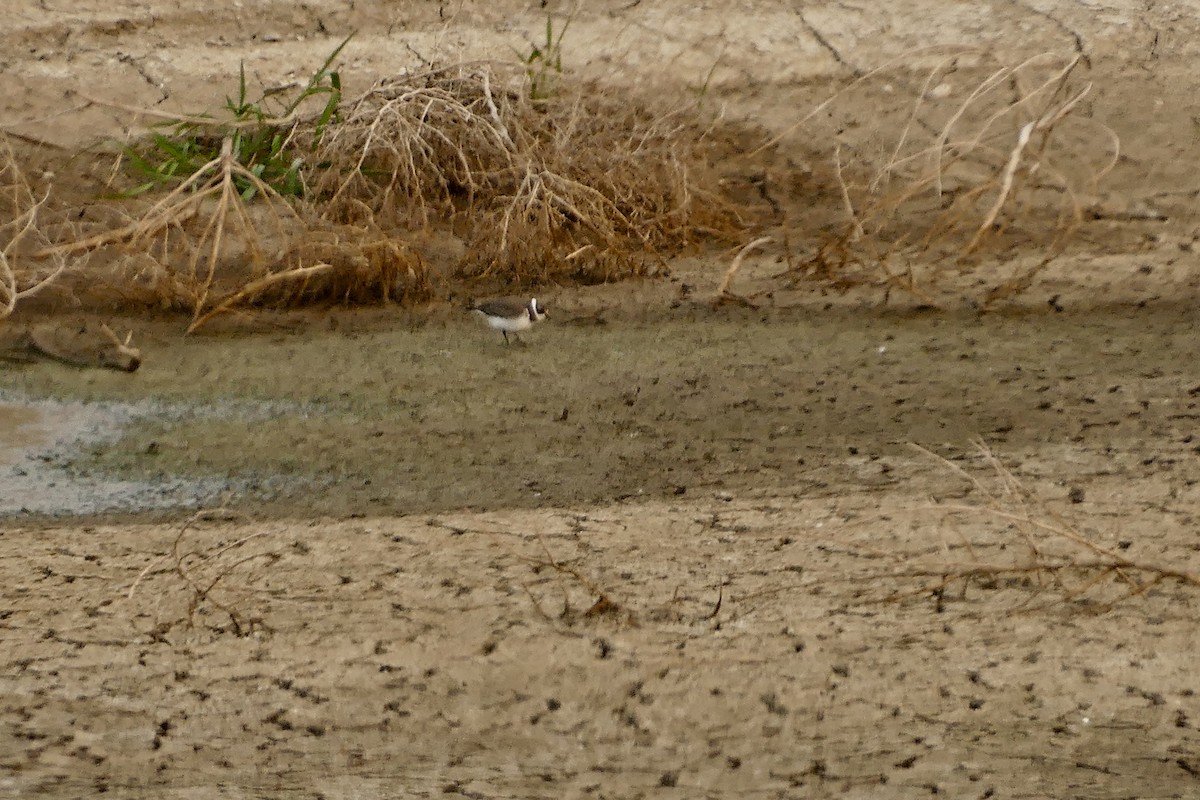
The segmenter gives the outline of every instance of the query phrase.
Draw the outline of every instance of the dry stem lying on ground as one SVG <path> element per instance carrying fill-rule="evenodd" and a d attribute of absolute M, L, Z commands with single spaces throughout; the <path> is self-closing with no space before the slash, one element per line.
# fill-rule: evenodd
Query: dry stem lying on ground
<path fill-rule="evenodd" d="M 772 242 L 772 237 L 759 237 L 742 247 L 736 254 L 714 294 L 711 303 L 715 306 L 725 303 L 732 302 L 747 305 L 751 304 L 750 300 L 732 292 L 730 288 L 733 280 L 746 256 L 756 249 Z"/>
<path fill-rule="evenodd" d="M 964 594 L 972 583 L 994 588 L 997 582 L 1005 579 L 1034 593 L 1029 599 L 1050 591 L 1058 604 L 1089 600 L 1104 610 L 1169 581 L 1200 590 L 1200 575 L 1173 566 L 1139 560 L 1093 540 L 1075 526 L 1048 509 L 1034 497 L 981 441 L 975 443 L 979 453 L 992 469 L 1000 485 L 1000 492 L 991 491 L 984 483 L 951 462 L 918 446 L 913 446 L 968 480 L 985 499 L 984 505 L 936 505 L 937 510 L 955 515 L 983 516 L 1004 523 L 1004 532 L 1017 536 L 1021 547 L 1000 546 L 998 560 L 990 560 L 982 554 L 984 543 L 961 538 L 960 546 L 971 558 L 967 561 L 951 561 L 925 566 L 915 565 L 888 577 L 933 578 L 918 589 L 896 593 L 887 599 L 934 596 L 940 605 L 951 587 L 958 584 Z"/>
<path fill-rule="evenodd" d="M 0 335 L 0 361 L 23 363 L 51 360 L 82 368 L 95 367 L 135 372 L 142 364 L 142 353 L 133 343 L 131 330 L 122 340 L 105 324 L 96 325 L 86 320 L 81 322 L 52 322 L 13 328 Z"/>
<path fill-rule="evenodd" d="M 837 102 L 850 92 L 894 94 L 907 76 L 897 64 L 946 50 L 917 52 L 867 73 L 796 124 L 822 128 L 828 137 L 832 171 L 847 218 L 843 226 L 794 277 L 855 283 L 876 282 L 924 297 L 943 269 L 969 267 L 987 252 L 1002 254 L 1021 244 L 1043 251 L 1044 257 L 993 283 L 982 302 L 987 305 L 1026 289 L 1033 277 L 1057 256 L 1083 217 L 1085 198 L 1117 163 L 1120 143 L 1113 131 L 1087 114 L 1078 114 L 1092 86 L 1078 77 L 1084 57 L 1041 53 L 1016 65 L 999 64 L 990 54 L 959 49 L 942 56 L 912 89 L 915 96 L 903 120 L 881 117 L 868 126 L 853 118 L 853 106 Z M 973 83 L 954 85 L 964 75 L 984 75 Z M 912 265 L 918 261 L 931 265 L 918 272 Z M 882 98 L 876 106 L 893 105 Z"/>

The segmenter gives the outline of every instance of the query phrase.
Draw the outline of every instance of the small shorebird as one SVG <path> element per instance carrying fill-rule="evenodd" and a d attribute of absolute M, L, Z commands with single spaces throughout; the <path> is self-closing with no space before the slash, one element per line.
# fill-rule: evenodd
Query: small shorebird
<path fill-rule="evenodd" d="M 515 336 L 520 331 L 529 329 L 533 323 L 541 320 L 547 316 L 545 307 L 540 304 L 536 298 L 532 298 L 527 301 L 515 298 L 498 298 L 479 302 L 472 307 L 472 311 L 481 314 L 491 327 L 501 331 L 507 344 L 509 340 L 509 332 Z"/>

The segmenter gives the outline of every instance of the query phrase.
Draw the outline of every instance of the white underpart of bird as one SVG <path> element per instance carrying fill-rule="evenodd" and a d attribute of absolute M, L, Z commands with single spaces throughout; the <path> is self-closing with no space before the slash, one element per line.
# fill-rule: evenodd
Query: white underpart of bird
<path fill-rule="evenodd" d="M 546 315 L 545 308 L 533 297 L 528 302 L 509 298 L 502 298 L 482 302 L 476 305 L 472 310 L 482 315 L 491 327 L 502 332 L 507 342 L 509 332 L 514 334 L 531 328 L 534 322 L 541 321 Z"/>

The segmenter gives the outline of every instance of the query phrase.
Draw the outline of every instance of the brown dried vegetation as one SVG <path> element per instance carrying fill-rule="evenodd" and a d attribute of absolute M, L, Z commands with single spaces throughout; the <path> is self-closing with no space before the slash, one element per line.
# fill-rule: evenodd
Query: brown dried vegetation
<path fill-rule="evenodd" d="M 9 317 L 19 301 L 33 296 L 50 285 L 64 273 L 71 265 L 63 254 L 55 254 L 48 259 L 36 260 L 32 257 L 33 249 L 47 245 L 50 226 L 46 218 L 45 209 L 50 193 L 49 188 L 38 196 L 22 169 L 7 139 L 0 137 L 0 320 Z"/>
<path fill-rule="evenodd" d="M 708 157 L 715 144 L 694 105 L 657 111 L 594 86 L 565 84 L 550 97 L 534 98 L 524 84 L 526 76 L 487 65 L 459 65 L 385 79 L 350 104 L 342 120 L 319 142 L 317 161 L 332 165 L 315 183 L 313 196 L 328 218 L 355 219 L 366 214 L 390 227 L 417 227 L 452 220 L 468 241 L 467 255 L 455 272 L 461 277 L 512 285 L 565 279 L 592 283 L 645 273 L 661 264 L 660 249 L 673 249 L 704 235 L 729 236 L 741 226 L 736 209 L 717 189 L 719 176 Z"/>
<path fill-rule="evenodd" d="M 985 306 L 1026 289 L 1035 275 L 1061 253 L 1105 175 L 1115 166 L 1121 149 L 1115 132 L 1092 117 L 1086 103 L 1092 84 L 1084 77 L 1090 66 L 1084 56 L 1041 53 L 1015 65 L 999 63 L 991 53 L 959 48 L 936 48 L 906 55 L 861 76 L 807 114 L 791 130 L 767 143 L 773 147 L 797 129 L 826 142 L 830 181 L 842 207 L 843 221 L 827 234 L 813 258 L 793 266 L 790 278 L 848 285 L 876 283 L 923 297 L 946 270 L 969 270 L 993 259 L 1031 253 L 1010 275 L 996 276 L 981 303 Z M 880 95 L 879 108 L 902 107 L 883 98 L 900 92 L 913 97 L 905 118 L 864 121 L 852 117 L 856 104 L 839 102 L 852 92 Z M 931 62 L 923 78 L 914 82 L 911 62 Z"/>
<path fill-rule="evenodd" d="M 746 175 L 759 154 L 776 151 L 791 130 L 746 153 L 747 132 L 710 115 L 691 99 L 667 109 L 628 93 L 560 78 L 549 92 L 532 92 L 529 72 L 490 63 L 464 63 L 410 71 L 380 81 L 355 98 L 314 108 L 298 103 L 284 118 L 263 117 L 301 189 L 284 197 L 239 156 L 238 138 L 248 123 L 189 117 L 179 126 L 201 141 L 220 142 L 221 151 L 148 206 L 117 205 L 125 224 L 91 223 L 90 230 L 44 220 L 45 197 L 34 196 L 8 149 L 0 152 L 7 222 L 0 231 L 0 315 L 72 268 L 71 292 L 116 291 L 126 300 L 191 312 L 191 330 L 237 307 L 325 302 L 425 302 L 444 279 L 467 281 L 480 291 L 556 283 L 593 283 L 658 273 L 680 248 L 707 238 L 731 242 L 753 229 L 749 207 L 732 199 L 718 165 L 735 157 Z M 1099 181 L 1114 165 L 1120 149 L 1115 133 L 1086 115 L 1085 58 L 1040 54 L 1013 67 L 962 49 L 920 53 L 931 65 L 922 79 L 894 62 L 862 75 L 795 123 L 807 132 L 803 151 L 830 164 L 826 201 L 842 220 L 826 229 L 811 257 L 788 256 L 787 280 L 899 288 L 923 298 L 946 269 L 972 269 L 988 258 L 1013 257 L 1013 271 L 990 280 L 983 306 L 1026 289 L 1035 275 L 1060 254 Z M 913 95 L 903 119 L 852 120 L 839 102 L 849 92 Z M 454 263 L 428 264 L 418 243 L 432 231 L 458 238 L 464 247 Z M 785 251 L 791 235 L 811 241 L 766 193 L 781 223 Z M 76 268 L 99 254 L 86 272 Z"/>
<path fill-rule="evenodd" d="M 330 116 L 329 105 L 314 112 L 303 106 L 285 118 L 260 118 L 276 132 L 279 157 L 304 153 L 301 196 L 284 196 L 250 163 L 241 163 L 239 139 L 248 122 L 189 117 L 175 125 L 176 135 L 193 137 L 186 146 L 219 143 L 219 155 L 188 171 L 172 190 L 133 210 L 124 204 L 122 224 L 96 223 L 80 234 L 36 241 L 38 266 L 14 271 L 8 249 L 0 267 L 7 313 L 20 297 L 61 272 L 68 259 L 103 252 L 99 266 L 69 286 L 75 294 L 114 290 L 126 301 L 191 312 L 191 330 L 236 307 L 321 302 L 421 302 L 434 295 L 434 277 L 415 243 L 431 230 L 450 231 L 466 244 L 461 262 L 440 267 L 444 275 L 497 287 L 565 282 L 599 282 L 652 273 L 663 265 L 662 254 L 706 236 L 730 236 L 743 225 L 734 203 L 723 196 L 711 153 L 717 144 L 694 103 L 658 111 L 592 86 L 556 81 L 553 95 L 534 97 L 523 71 L 480 63 L 429 69 L 382 80 Z M 27 188 L 18 196 L 9 237 L 14 244 L 33 230 L 40 203 Z"/>

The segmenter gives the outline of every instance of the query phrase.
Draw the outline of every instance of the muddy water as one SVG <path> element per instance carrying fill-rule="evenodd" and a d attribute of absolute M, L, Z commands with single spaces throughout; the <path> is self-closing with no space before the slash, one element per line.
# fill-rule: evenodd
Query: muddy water
<path fill-rule="evenodd" d="M 293 333 L 165 337 L 136 376 L 95 376 L 46 364 L 0 376 L 0 387 L 31 396 L 77 396 L 89 404 L 55 404 L 51 454 L 22 462 L 26 490 L 82 480 L 89 489 L 74 510 L 129 509 L 229 500 L 265 515 L 415 513 L 457 508 L 536 507 L 608 502 L 615 499 L 771 491 L 804 495 L 909 483 L 941 472 L 908 445 L 916 442 L 951 458 L 967 458 L 978 436 L 1017 469 L 1037 470 L 1049 447 L 1079 475 L 1154 476 L 1172 485 L 1200 478 L 1194 454 L 1197 373 L 1194 343 L 1197 312 L 1184 306 L 1121 307 L 1069 314 L 1032 312 L 979 316 L 869 310 L 681 311 L 625 318 L 590 327 L 551 321 L 534 332 L 527 347 L 510 346 L 465 319 L 408 327 L 385 315 L 310 319 Z M 5 511 L 62 508 L 54 502 L 16 502 L 12 485 L 4 488 Z M 26 438 L 38 430 L 29 411 L 22 413 Z"/>

